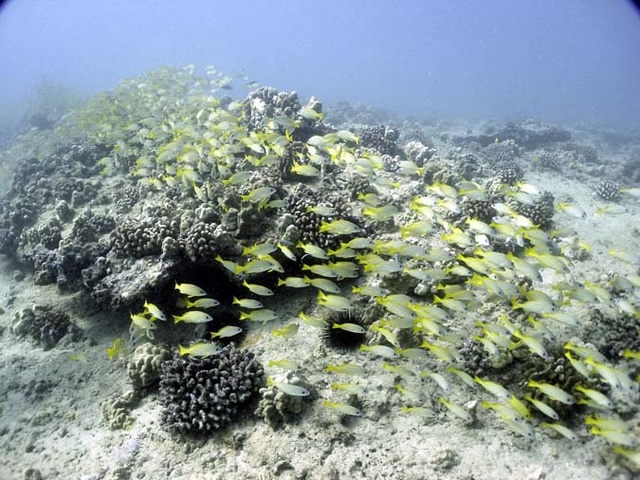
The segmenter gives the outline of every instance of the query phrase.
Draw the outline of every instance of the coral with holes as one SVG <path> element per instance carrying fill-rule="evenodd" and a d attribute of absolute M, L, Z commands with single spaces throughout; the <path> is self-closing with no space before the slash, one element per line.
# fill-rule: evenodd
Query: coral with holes
<path fill-rule="evenodd" d="M 423 166 L 426 162 L 430 160 L 436 152 L 436 149 L 431 145 L 425 145 L 419 141 L 413 140 L 408 142 L 404 146 L 404 151 L 406 156 L 408 160 L 414 161 L 419 167 Z"/>
<path fill-rule="evenodd" d="M 249 94 L 243 103 L 244 121 L 249 130 L 260 130 L 264 128 L 269 120 L 275 117 L 285 116 L 293 119 L 301 107 L 296 92 L 282 92 L 270 87 L 260 87 Z"/>
<path fill-rule="evenodd" d="M 554 196 L 546 190 L 542 195 L 535 199 L 534 205 L 529 205 L 519 202 L 514 198 L 511 197 L 507 199 L 507 205 L 519 214 L 527 218 L 540 227 L 548 227 L 552 220 L 555 212 L 554 205 Z"/>
<path fill-rule="evenodd" d="M 598 349 L 609 358 L 613 360 L 618 360 L 626 348 L 632 351 L 640 351 L 640 337 L 637 333 L 640 329 L 640 319 L 634 317 L 628 314 L 620 314 L 608 315 L 599 308 L 592 308 L 589 313 L 589 322 L 586 322 L 586 328 L 590 338 L 598 339 Z"/>
<path fill-rule="evenodd" d="M 376 150 L 380 154 L 394 156 L 398 153 L 398 146 L 397 142 L 399 137 L 398 131 L 390 127 L 383 125 L 376 126 L 368 126 L 363 128 L 359 133 L 360 143 L 362 147 Z"/>
<path fill-rule="evenodd" d="M 478 200 L 471 199 L 467 197 L 463 197 L 459 203 L 461 212 L 465 217 L 480 220 L 486 223 L 490 223 L 495 215 L 495 209 L 492 207 L 495 202 L 494 199 Z"/>
<path fill-rule="evenodd" d="M 604 200 L 612 201 L 620 198 L 620 186 L 618 183 L 608 180 L 604 180 L 599 182 L 594 191 L 594 195 Z"/>
<path fill-rule="evenodd" d="M 207 262 L 212 262 L 219 250 L 219 237 L 224 236 L 228 236 L 228 234 L 222 231 L 215 223 L 195 222 L 184 234 L 184 241 L 185 251 L 189 259 L 194 262 L 202 261 Z"/>
<path fill-rule="evenodd" d="M 162 252 L 162 243 L 165 238 L 170 237 L 177 238 L 179 233 L 179 227 L 176 221 L 172 220 L 167 217 L 155 218 L 146 216 L 142 218 L 130 218 L 123 221 L 117 225 L 111 236 L 113 250 L 121 256 L 126 257 L 141 258 L 148 255 L 160 255 Z"/>
<path fill-rule="evenodd" d="M 512 162 L 501 164 L 500 168 L 495 169 L 495 178 L 501 183 L 509 185 L 513 185 L 518 182 L 522 180 L 524 176 L 524 172 L 519 166 Z"/>
<path fill-rule="evenodd" d="M 50 305 L 33 305 L 35 306 L 25 308 L 15 313 L 13 319 L 10 329 L 12 333 L 19 337 L 26 338 L 31 338 L 45 350 L 53 349 L 60 342 L 63 337 L 68 336 L 69 340 L 73 342 L 81 340 L 84 336 L 81 329 L 71 322 L 70 317 L 64 312 Z"/>
<path fill-rule="evenodd" d="M 487 160 L 492 167 L 500 168 L 513 163 L 518 154 L 518 148 L 514 141 L 509 140 L 498 143 L 493 143 L 487 146 L 484 150 Z"/>
<path fill-rule="evenodd" d="M 340 219 L 354 220 L 350 217 L 350 209 L 345 198 L 333 193 L 322 195 L 301 184 L 292 187 L 290 194 L 286 199 L 286 209 L 290 216 L 288 218 L 296 228 L 299 233 L 299 240 L 306 244 L 314 244 L 324 248 L 339 246 L 338 237 L 327 233 L 319 232 L 319 226 L 328 219 L 307 209 L 311 207 L 324 206 L 334 208 L 337 214 L 331 217 L 329 221 Z"/>
<path fill-rule="evenodd" d="M 108 214 L 97 213 L 90 209 L 85 209 L 74 219 L 70 237 L 76 241 L 82 243 L 97 242 L 100 236 L 109 233 L 115 229 L 116 223 L 114 218 Z"/>
<path fill-rule="evenodd" d="M 547 152 L 543 152 L 537 159 L 536 163 L 541 169 L 546 170 L 552 170 L 557 171 L 561 169 L 559 157 L 556 153 Z"/>
<path fill-rule="evenodd" d="M 161 414 L 161 423 L 170 433 L 207 435 L 238 419 L 243 409 L 264 384 L 264 371 L 262 366 L 254 357 L 253 353 L 241 350 L 232 345 L 228 345 L 215 354 L 204 358 L 185 356 L 166 361 L 161 364 L 160 389 L 160 400 L 164 408 Z"/>

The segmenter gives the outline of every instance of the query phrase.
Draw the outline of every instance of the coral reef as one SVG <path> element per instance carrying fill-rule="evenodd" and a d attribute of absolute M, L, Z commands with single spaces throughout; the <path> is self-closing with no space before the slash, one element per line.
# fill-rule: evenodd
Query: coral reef
<path fill-rule="evenodd" d="M 295 227 L 298 233 L 298 237 L 294 243 L 298 240 L 306 244 L 314 244 L 323 248 L 336 247 L 337 237 L 331 234 L 319 231 L 319 227 L 325 219 L 321 216 L 309 210 L 311 207 L 324 206 L 333 208 L 337 213 L 331 219 L 345 219 L 352 220 L 350 209 L 344 198 L 335 194 L 321 195 L 302 184 L 297 184 L 292 188 L 286 199 L 286 209 L 290 216 L 289 220 Z M 285 229 L 290 226 L 281 222 L 280 229 Z"/>
<path fill-rule="evenodd" d="M 555 153 L 549 152 L 544 152 L 534 161 L 542 170 L 550 170 L 557 171 L 561 169 L 559 155 Z"/>
<path fill-rule="evenodd" d="M 618 199 L 620 196 L 620 186 L 618 183 L 608 180 L 604 180 L 599 182 L 594 191 L 594 196 L 597 196 L 602 199 L 609 201 Z"/>
<path fill-rule="evenodd" d="M 618 387 L 609 388 L 599 377 L 607 368 L 638 372 L 631 359 L 638 348 L 635 332 L 634 309 L 635 277 L 623 273 L 588 284 L 568 259 L 586 258 L 586 246 L 563 224 L 551 236 L 540 230 L 551 226 L 554 214 L 554 195 L 524 181 L 524 166 L 576 175 L 599 170 L 612 179 L 622 166 L 600 166 L 594 148 L 568 143 L 571 134 L 559 128 L 529 121 L 457 137 L 434 124 L 396 121 L 346 107 L 336 109 L 336 117 L 369 119 L 336 127 L 325 122 L 322 102 L 313 97 L 303 106 L 296 95 L 261 86 L 240 101 L 214 95 L 232 81 L 209 69 L 201 79 L 189 68 L 161 70 L 145 78 L 126 82 L 65 118 L 59 132 L 62 138 L 81 138 L 56 151 L 21 157 L 9 194 L 0 202 L 0 250 L 18 263 L 26 279 L 31 268 L 36 285 L 56 282 L 61 290 L 89 293 L 95 307 L 112 310 L 124 320 L 129 309 L 135 326 L 152 322 L 148 299 L 167 315 L 198 309 L 182 323 L 166 322 L 156 331 L 168 345 L 147 343 L 137 347 L 127 362 L 127 374 L 134 391 L 107 399 L 101 410 L 110 428 L 125 428 L 132 423 L 131 408 L 143 394 L 158 385 L 162 427 L 173 434 L 207 435 L 239 419 L 253 397 L 262 396 L 254 412 L 273 427 L 298 419 L 310 400 L 311 384 L 296 372 L 274 376 L 265 389 L 263 368 L 252 353 L 233 346 L 240 339 L 264 355 L 270 342 L 286 342 L 293 355 L 300 355 L 297 324 L 280 325 L 283 316 L 298 310 L 300 319 L 322 331 L 325 341 L 320 351 L 335 347 L 343 359 L 308 357 L 314 375 L 329 372 L 377 376 L 370 363 L 384 361 L 383 369 L 395 373 L 398 392 L 379 402 L 360 399 L 363 385 L 336 383 L 323 405 L 342 415 L 361 415 L 353 403 L 375 419 L 402 396 L 411 401 L 400 412 L 425 414 L 430 403 L 411 395 L 414 379 L 407 359 L 422 361 L 447 394 L 442 409 L 462 405 L 464 390 L 443 388 L 452 373 L 472 386 L 489 380 L 498 384 L 472 394 L 479 405 L 500 387 L 519 400 L 544 398 L 531 379 L 563 388 L 578 402 L 580 386 L 592 387 L 618 401 Z M 81 333 L 63 313 L 41 306 L 17 312 L 11 330 L 51 348 L 64 336 L 79 338 Z M 585 334 L 605 354 L 607 365 L 593 366 L 585 379 L 566 342 L 571 335 Z M 171 350 L 194 340 L 213 341 L 222 349 L 208 356 L 172 355 Z M 538 426 L 515 408 L 499 417 L 508 427 L 523 436 Z M 594 328 L 574 317 L 573 309 L 590 308 L 598 300 L 609 314 L 591 318 Z M 574 422 L 590 406 L 554 404 L 563 421 Z M 616 199 L 621 189 L 612 181 L 603 181 L 595 193 L 603 199 Z M 349 352 L 364 345 L 372 360 L 357 366 Z M 445 450 L 432 458 L 450 469 L 460 460 Z M 547 289 L 547 269 L 568 274 Z M 579 206 L 567 202 L 561 213 L 581 217 Z M 613 410 L 621 415 L 635 410 L 616 403 Z M 298 369 L 293 360 L 283 359 L 282 368 Z"/>
<path fill-rule="evenodd" d="M 164 407 L 161 417 L 161 422 L 164 428 L 173 433 L 188 434 L 209 434 L 236 420 L 245 405 L 257 393 L 264 383 L 263 368 L 250 352 L 242 351 L 231 345 L 227 345 L 217 353 L 206 358 L 181 357 L 161 363 L 160 390 L 160 399 Z"/>
<path fill-rule="evenodd" d="M 518 201 L 514 198 L 508 198 L 507 203 L 515 212 L 526 217 L 536 225 L 543 227 L 548 227 L 553 218 L 555 212 L 554 207 L 554 197 L 550 192 L 546 191 L 538 197 L 536 197 L 533 205 L 529 205 Z"/>
<path fill-rule="evenodd" d="M 619 359 L 626 348 L 632 351 L 640 351 L 640 338 L 637 334 L 640 324 L 640 319 L 635 318 L 628 314 L 617 316 L 605 314 L 602 310 L 598 308 L 590 309 L 590 321 L 587 325 L 587 332 L 590 338 L 594 338 L 599 349 L 606 357 L 613 360 Z"/>
<path fill-rule="evenodd" d="M 262 417 L 272 428 L 276 428 L 282 423 L 289 423 L 297 419 L 303 411 L 305 404 L 309 401 L 311 396 L 294 396 L 286 393 L 274 386 L 260 388 L 261 399 L 255 412 L 258 417 Z M 288 372 L 286 374 L 274 376 L 274 381 L 281 382 L 302 387 L 311 392 L 311 385 L 300 373 Z"/>
<path fill-rule="evenodd" d="M 514 185 L 518 182 L 522 180 L 524 176 L 522 169 L 514 163 L 511 162 L 507 164 L 503 164 L 500 168 L 496 169 L 495 178 L 499 183 L 510 185 Z"/>
<path fill-rule="evenodd" d="M 111 235 L 112 241 L 112 248 L 114 252 L 123 257 L 141 258 L 150 255 L 158 255 L 162 253 L 162 245 L 164 240 L 168 237 L 177 238 L 179 234 L 179 225 L 177 221 L 166 217 L 152 217 L 146 216 L 138 218 L 129 218 L 119 223 Z"/>
<path fill-rule="evenodd" d="M 170 349 L 165 345 L 156 345 L 146 342 L 135 349 L 127 365 L 128 376 L 135 391 L 152 386 L 158 382 L 160 378 L 161 366 L 162 362 L 170 360 L 171 356 Z"/>
<path fill-rule="evenodd" d="M 500 168 L 512 164 L 518 155 L 519 154 L 517 144 L 512 140 L 506 140 L 498 143 L 493 143 L 485 147 L 484 152 L 486 156 L 488 163 L 495 168 Z"/>
<path fill-rule="evenodd" d="M 15 313 L 10 331 L 17 336 L 30 338 L 40 345 L 45 351 L 54 348 L 64 337 L 68 336 L 69 341 L 75 342 L 81 340 L 84 336 L 82 330 L 70 321 L 70 317 L 65 313 L 50 305 L 33 305 L 35 306 L 25 308 Z"/>
<path fill-rule="evenodd" d="M 243 104 L 245 122 L 249 130 L 260 130 L 265 127 L 268 120 L 278 116 L 293 117 L 300 110 L 301 106 L 296 92 L 287 93 L 278 91 L 270 87 L 261 87 L 249 93 Z"/>
<path fill-rule="evenodd" d="M 113 395 L 106 400 L 101 404 L 101 408 L 103 419 L 106 423 L 109 429 L 114 430 L 120 430 L 129 428 L 134 423 L 134 419 L 131 414 L 131 409 L 137 404 L 140 399 L 135 389 L 118 395 Z"/>
<path fill-rule="evenodd" d="M 398 153 L 398 146 L 397 142 L 399 137 L 398 131 L 390 127 L 383 125 L 379 125 L 375 126 L 369 126 L 365 127 L 359 132 L 361 145 L 365 148 L 369 148 L 375 150 L 381 155 L 389 155 L 392 157 Z"/>
<path fill-rule="evenodd" d="M 595 164 L 599 163 L 599 157 L 597 152 L 595 148 L 591 146 L 587 145 L 582 145 L 574 143 L 568 143 L 560 146 L 562 151 L 567 152 L 572 159 L 577 162 L 587 164 Z"/>
<path fill-rule="evenodd" d="M 416 140 L 413 140 L 406 143 L 403 148 L 406 156 L 409 160 L 413 161 L 420 167 L 430 160 L 436 153 L 436 149 L 431 145 L 426 145 L 421 142 Z"/>

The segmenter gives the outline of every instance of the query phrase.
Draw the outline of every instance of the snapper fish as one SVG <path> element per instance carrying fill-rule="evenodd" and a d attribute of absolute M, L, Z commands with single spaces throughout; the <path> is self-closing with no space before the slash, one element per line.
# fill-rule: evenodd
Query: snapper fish
<path fill-rule="evenodd" d="M 125 344 L 122 338 L 118 337 L 113 340 L 111 347 L 106 348 L 107 357 L 110 361 L 122 354 L 124 351 Z"/>
<path fill-rule="evenodd" d="M 244 320 L 264 322 L 270 321 L 276 319 L 277 317 L 276 313 L 272 310 L 264 309 L 257 309 L 250 312 L 240 312 L 240 320 Z"/>
<path fill-rule="evenodd" d="M 310 391 L 306 388 L 302 386 L 280 381 L 273 380 L 270 376 L 267 379 L 267 385 L 268 387 L 272 386 L 276 388 L 287 395 L 300 397 L 309 395 Z"/>
<path fill-rule="evenodd" d="M 586 212 L 579 206 L 575 204 L 568 204 L 560 202 L 555 208 L 555 211 L 565 213 L 576 218 L 583 219 L 587 217 Z"/>
<path fill-rule="evenodd" d="M 203 358 L 213 355 L 217 353 L 221 350 L 221 346 L 211 343 L 199 342 L 186 347 L 179 345 L 179 355 L 182 356 L 186 355 Z"/>
<path fill-rule="evenodd" d="M 243 328 L 231 325 L 228 325 L 223 327 L 219 330 L 215 332 L 210 332 L 211 338 L 228 338 L 236 335 L 242 332 Z"/>
<path fill-rule="evenodd" d="M 186 283 L 178 284 L 176 281 L 175 285 L 175 289 L 186 296 L 191 297 L 206 296 L 207 292 L 201 288 L 193 284 Z"/>
<path fill-rule="evenodd" d="M 353 406 L 345 403 L 337 402 L 333 402 L 325 400 L 322 403 L 323 406 L 331 409 L 345 415 L 356 416 L 361 416 L 362 414 L 360 410 Z"/>
<path fill-rule="evenodd" d="M 269 199 L 276 191 L 276 189 L 272 187 L 265 187 L 256 188 L 247 194 L 241 196 L 242 201 L 253 203 L 257 203 L 265 201 Z"/>
<path fill-rule="evenodd" d="M 274 329 L 271 334 L 275 337 L 291 338 L 297 334 L 299 328 L 299 324 L 294 322 L 295 323 L 290 323 L 280 328 Z"/>
<path fill-rule="evenodd" d="M 319 233 L 328 233 L 336 235 L 349 235 L 357 233 L 361 231 L 361 228 L 357 225 L 347 220 L 341 219 L 328 222 L 322 222 L 319 228 Z"/>
<path fill-rule="evenodd" d="M 186 308 L 212 308 L 217 306 L 221 303 L 217 300 L 212 298 L 199 298 L 193 302 L 186 298 L 185 304 Z"/>
<path fill-rule="evenodd" d="M 211 316 L 204 312 L 195 310 L 191 310 L 179 316 L 173 315 L 174 323 L 176 324 L 181 322 L 198 324 L 201 323 L 206 323 L 212 320 Z"/>
<path fill-rule="evenodd" d="M 166 317 L 165 315 L 156 305 L 145 300 L 145 302 L 143 306 L 148 313 L 155 319 L 163 321 L 166 321 Z"/>

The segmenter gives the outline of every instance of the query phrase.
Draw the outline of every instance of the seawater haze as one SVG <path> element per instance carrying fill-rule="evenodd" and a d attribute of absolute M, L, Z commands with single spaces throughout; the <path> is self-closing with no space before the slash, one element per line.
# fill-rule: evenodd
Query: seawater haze
<path fill-rule="evenodd" d="M 640 81 L 640 16 L 632 3 L 624 0 L 541 0 L 536 2 L 448 0 L 417 1 L 364 0 L 307 2 L 287 0 L 195 1 L 150 1 L 12 0 L 0 7 L 0 106 L 6 110 L 27 100 L 42 80 L 60 83 L 86 95 L 114 87 L 118 81 L 164 65 L 214 65 L 228 73 L 239 73 L 281 90 L 296 90 L 304 97 L 315 95 L 328 104 L 345 100 L 421 117 L 436 116 L 518 118 L 529 117 L 552 122 L 583 122 L 640 128 L 640 98 L 636 92 Z"/>

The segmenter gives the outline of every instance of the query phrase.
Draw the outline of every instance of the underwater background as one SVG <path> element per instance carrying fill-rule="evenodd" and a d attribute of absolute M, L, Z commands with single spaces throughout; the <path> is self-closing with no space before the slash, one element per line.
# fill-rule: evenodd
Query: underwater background
<path fill-rule="evenodd" d="M 0 3 L 0 479 L 271 479 L 632 480 L 640 476 L 640 54 L 640 15 L 633 3 L 622 1 L 263 1 L 12 1 Z"/>
<path fill-rule="evenodd" d="M 421 117 L 435 115 L 493 116 L 512 119 L 530 116 L 552 121 L 576 121 L 638 126 L 640 100 L 635 92 L 640 74 L 640 16 L 632 2 L 587 0 L 543 1 L 533 3 L 492 0 L 488 2 L 460 1 L 333 1 L 311 2 L 279 1 L 201 2 L 191 0 L 179 3 L 147 1 L 82 2 L 41 0 L 32 2 L 4 1 L 0 15 L 1 105 L 3 109 L 28 99 L 41 80 L 58 82 L 84 95 L 113 87 L 118 81 L 164 65 L 215 65 L 227 73 L 242 73 L 281 90 L 295 90 L 306 96 L 315 95 L 329 103 L 349 101 Z"/>

